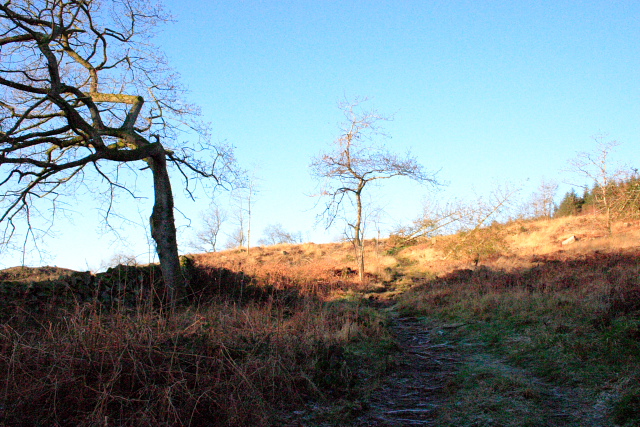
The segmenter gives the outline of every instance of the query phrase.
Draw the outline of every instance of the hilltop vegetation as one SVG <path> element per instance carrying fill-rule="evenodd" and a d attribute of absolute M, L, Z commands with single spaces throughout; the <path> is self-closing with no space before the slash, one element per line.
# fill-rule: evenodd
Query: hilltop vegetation
<path fill-rule="evenodd" d="M 603 208 L 603 198 L 607 197 L 609 200 L 608 204 L 617 219 L 637 219 L 640 211 L 640 178 L 635 172 L 632 176 L 612 182 L 605 188 L 596 182 L 592 188 L 586 188 L 582 195 L 578 195 L 574 189 L 567 193 L 561 201 L 554 215 L 555 217 L 572 216 L 597 212 Z"/>
<path fill-rule="evenodd" d="M 30 283 L 21 269 L 0 271 L 3 289 L 21 283 L 22 293 L 12 293 L 12 303 L 4 306 L 0 340 L 0 368 L 5 379 L 0 396 L 0 422 L 9 425 L 358 425 L 370 416 L 370 400 L 379 384 L 392 372 L 403 368 L 404 349 L 394 342 L 391 316 L 407 317 L 423 327 L 432 345 L 451 353 L 452 367 L 445 384 L 430 388 L 442 403 L 425 414 L 435 425 L 630 426 L 640 423 L 640 248 L 640 222 L 616 222 L 610 237 L 600 218 L 593 215 L 541 220 L 521 220 L 484 228 L 471 240 L 467 233 L 419 239 L 399 247 L 391 241 L 366 241 L 366 282 L 359 282 L 351 244 L 289 244 L 252 248 L 249 257 L 243 249 L 193 255 L 183 259 L 183 268 L 191 283 L 174 312 L 167 312 L 160 297 L 161 286 L 144 278 L 149 267 L 114 268 L 107 277 L 62 271 L 40 270 Z M 88 297 L 51 305 L 38 298 L 34 289 L 67 285 L 64 278 L 83 274 L 88 287 L 112 282 L 110 298 Z M 391 425 L 404 425 L 392 417 L 401 411 L 378 409 Z"/>

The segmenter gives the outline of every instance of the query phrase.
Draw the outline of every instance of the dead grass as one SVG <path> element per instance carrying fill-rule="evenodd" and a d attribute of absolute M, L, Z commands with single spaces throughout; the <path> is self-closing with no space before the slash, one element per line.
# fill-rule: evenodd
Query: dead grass
<path fill-rule="evenodd" d="M 484 266 L 475 270 L 461 269 L 424 282 L 399 297 L 399 308 L 412 315 L 426 316 L 444 323 L 462 323 L 465 327 L 442 333 L 441 338 L 466 350 L 467 357 L 451 385 L 451 405 L 446 408 L 440 421 L 445 425 L 609 426 L 615 417 L 620 425 L 639 425 L 640 416 L 630 405 L 638 400 L 638 390 L 628 385 L 640 377 L 640 255 L 639 249 L 592 252 L 584 255 L 579 249 L 535 257 L 530 267 L 506 270 Z"/>
<path fill-rule="evenodd" d="M 192 285 L 199 293 L 196 301 L 171 313 L 163 312 L 148 306 L 108 309 L 98 303 L 77 305 L 71 310 L 17 313 L 0 326 L 0 370 L 3 380 L 0 386 L 0 425 L 55 425 L 92 426 L 96 425 L 149 426 L 263 426 L 282 423 L 291 408 L 305 407 L 308 403 L 349 398 L 370 374 L 349 355 L 349 348 L 374 340 L 385 340 L 384 322 L 379 313 L 362 307 L 358 302 L 340 302 L 331 297 L 332 292 L 347 286 L 348 280 L 318 268 L 312 278 L 303 275 L 310 270 L 280 262 L 265 267 L 244 260 L 241 270 L 201 265 L 193 278 L 207 282 Z M 234 260 L 226 259 L 226 267 L 233 267 Z"/>
<path fill-rule="evenodd" d="M 612 425 L 608 420 L 627 426 L 640 424 L 637 408 L 640 355 L 640 223 L 615 224 L 613 237 L 605 236 L 597 217 L 568 218 L 548 221 L 517 221 L 501 226 L 509 248 L 480 260 L 478 266 L 470 259 L 449 257 L 442 248 L 449 248 L 456 236 L 443 236 L 403 248 L 388 247 L 385 242 L 366 241 L 367 283 L 358 283 L 352 247 L 348 243 L 287 245 L 252 248 L 249 255 L 239 250 L 193 255 L 190 292 L 181 308 L 170 314 L 149 305 L 107 307 L 94 301 L 40 311 L 18 307 L 0 326 L 0 425 L 240 426 L 345 424 L 363 408 L 362 400 L 386 367 L 386 359 L 393 350 L 383 313 L 362 303 L 363 296 L 372 300 L 396 297 L 401 310 L 440 322 L 466 326 L 442 330 L 441 340 L 468 349 L 468 357 L 449 385 L 450 401 L 440 425 L 524 425 L 522 419 L 531 419 L 530 425 Z M 11 269 L 0 280 L 29 281 L 28 271 Z M 45 271 L 36 270 L 38 280 L 56 279 Z M 561 242 L 574 234 L 579 240 L 564 247 Z M 553 408 L 556 418 L 545 415 L 544 408 Z"/>
<path fill-rule="evenodd" d="M 19 282 L 28 282 L 50 280 L 54 280 L 71 274 L 75 271 L 72 270 L 56 267 L 45 266 L 47 267 L 38 267 L 34 268 L 28 267 L 14 267 L 6 269 L 0 271 L 0 282 L 6 281 Z"/>

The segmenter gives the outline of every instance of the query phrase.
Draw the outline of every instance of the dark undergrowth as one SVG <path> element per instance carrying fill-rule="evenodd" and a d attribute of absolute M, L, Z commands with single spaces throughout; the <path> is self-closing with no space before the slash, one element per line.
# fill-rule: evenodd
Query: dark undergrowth
<path fill-rule="evenodd" d="M 135 284 L 144 282 L 144 273 L 127 275 L 124 282 L 111 282 L 111 289 L 127 289 L 126 293 L 113 292 L 109 299 L 99 291 L 104 281 L 91 281 L 94 287 L 85 299 L 64 299 L 60 289 L 51 290 L 61 304 L 40 304 L 26 285 L 16 301 L 6 305 L 0 331 L 0 425 L 121 426 L 260 426 L 288 424 L 292 413 L 299 419 L 330 421 L 339 411 L 344 420 L 345 408 L 352 408 L 355 417 L 359 400 L 383 367 L 378 362 L 390 348 L 384 345 L 389 339 L 380 314 L 356 301 L 331 300 L 329 290 L 343 285 L 324 281 L 311 287 L 304 286 L 287 276 L 247 276 L 244 271 L 188 266 L 190 283 L 175 311 L 166 310 L 164 305 L 150 294 L 135 290 Z M 139 295 L 131 301 L 127 295 Z"/>

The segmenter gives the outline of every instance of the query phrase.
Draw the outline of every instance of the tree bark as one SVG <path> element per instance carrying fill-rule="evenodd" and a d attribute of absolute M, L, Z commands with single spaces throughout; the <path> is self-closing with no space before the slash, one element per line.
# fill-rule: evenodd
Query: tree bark
<path fill-rule="evenodd" d="M 361 192 L 364 185 L 360 184 L 358 191 L 356 191 L 357 213 L 357 217 L 354 229 L 354 243 L 356 252 L 356 256 L 358 265 L 359 279 L 362 284 L 364 281 L 364 242 L 362 234 L 362 207 Z"/>
<path fill-rule="evenodd" d="M 184 285 L 184 279 L 182 275 L 178 253 L 176 231 L 173 212 L 174 204 L 170 180 L 168 172 L 165 152 L 162 146 L 158 141 L 158 148 L 152 157 L 147 160 L 153 174 L 154 190 L 154 204 L 150 222 L 151 235 L 155 242 L 167 295 L 168 300 L 172 308 L 175 307 L 176 293 L 178 289 Z"/>

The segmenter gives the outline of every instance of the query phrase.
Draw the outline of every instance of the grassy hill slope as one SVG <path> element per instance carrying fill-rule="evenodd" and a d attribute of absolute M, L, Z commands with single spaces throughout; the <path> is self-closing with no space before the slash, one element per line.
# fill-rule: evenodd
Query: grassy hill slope
<path fill-rule="evenodd" d="M 160 291 L 149 267 L 113 269 L 106 277 L 48 269 L 9 269 L 0 272 L 0 283 L 17 291 L 3 308 L 0 329 L 0 425 L 335 425 L 356 425 L 368 412 L 369 401 L 380 381 L 403 366 L 404 349 L 394 341 L 392 317 L 410 318 L 413 326 L 456 365 L 444 387 L 431 387 L 444 403 L 430 413 L 435 426 L 636 426 L 640 422 L 640 223 L 618 223 L 609 237 L 595 216 L 496 224 L 473 235 L 440 236 L 397 247 L 390 241 L 366 242 L 367 281 L 358 282 L 350 243 L 284 245 L 190 255 L 184 267 L 190 283 L 176 312 L 168 312 L 155 296 Z M 55 292 L 57 304 L 38 304 L 37 283 L 64 287 L 65 276 L 76 277 L 74 286 L 94 286 L 98 290 L 63 303 L 65 293 Z M 563 245 L 573 235 L 577 241 Z"/>

